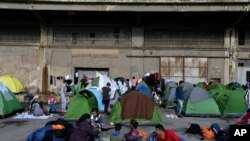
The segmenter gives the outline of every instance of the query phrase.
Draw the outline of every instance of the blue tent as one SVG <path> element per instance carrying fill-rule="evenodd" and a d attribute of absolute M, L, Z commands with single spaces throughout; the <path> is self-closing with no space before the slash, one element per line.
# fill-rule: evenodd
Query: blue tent
<path fill-rule="evenodd" d="M 98 107 L 99 111 L 104 111 L 104 104 L 102 103 L 103 97 L 101 93 L 100 92 L 97 87 L 92 87 L 87 89 L 90 91 L 94 94 L 96 98 L 98 103 Z"/>
<path fill-rule="evenodd" d="M 136 91 L 138 91 L 147 95 L 152 98 L 153 98 L 153 96 L 150 90 L 144 86 L 143 85 L 141 86 L 136 88 Z"/>

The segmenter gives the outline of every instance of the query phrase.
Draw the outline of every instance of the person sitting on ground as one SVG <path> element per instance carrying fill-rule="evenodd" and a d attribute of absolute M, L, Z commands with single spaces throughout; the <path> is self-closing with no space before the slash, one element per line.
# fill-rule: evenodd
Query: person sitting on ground
<path fill-rule="evenodd" d="M 98 108 L 94 108 L 92 109 L 91 122 L 92 126 L 96 129 L 100 130 L 101 129 L 103 125 L 103 121 L 101 115 L 100 116 Z"/>
<path fill-rule="evenodd" d="M 30 108 L 30 113 L 36 116 L 40 116 L 44 115 L 44 112 L 42 103 L 40 101 L 39 96 L 35 96 L 31 101 Z"/>
<path fill-rule="evenodd" d="M 93 129 L 92 124 L 91 126 L 90 115 L 88 114 L 83 114 L 74 125 L 72 134 L 71 135 L 69 141 L 92 141 L 98 136 L 99 132 L 99 131 Z"/>
<path fill-rule="evenodd" d="M 56 111 L 56 102 L 57 104 L 56 98 L 54 92 L 51 92 L 51 95 L 48 100 L 49 108 L 49 113 L 55 113 Z"/>
<path fill-rule="evenodd" d="M 129 133 L 125 134 L 124 136 L 124 140 L 127 141 L 142 141 L 142 137 L 139 135 L 139 131 L 137 130 L 138 124 L 138 123 L 135 119 L 131 119 L 130 121 L 130 125 L 128 126 L 130 126 L 130 130 Z"/>
<path fill-rule="evenodd" d="M 163 125 L 159 124 L 155 126 L 156 130 L 156 135 L 157 133 L 156 140 L 159 141 L 182 141 L 182 139 L 176 135 L 174 131 L 170 130 L 164 129 Z"/>
<path fill-rule="evenodd" d="M 122 141 L 123 137 L 120 133 L 120 131 L 122 127 L 122 125 L 118 123 L 116 124 L 115 125 L 115 129 L 112 133 L 110 137 L 110 141 Z"/>

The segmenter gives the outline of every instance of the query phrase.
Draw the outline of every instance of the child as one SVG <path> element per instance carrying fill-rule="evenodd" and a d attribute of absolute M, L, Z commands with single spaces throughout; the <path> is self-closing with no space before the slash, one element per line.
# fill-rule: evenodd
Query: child
<path fill-rule="evenodd" d="M 129 124 L 130 128 L 130 131 L 126 134 L 124 136 L 125 139 L 122 140 L 129 141 L 142 141 L 142 138 L 139 134 L 139 130 L 137 129 L 138 125 L 138 123 L 135 119 L 131 119 L 130 122 L 130 126 Z"/>
<path fill-rule="evenodd" d="M 112 133 L 110 137 L 110 141 L 121 141 L 123 139 L 123 135 L 120 134 L 120 131 L 122 127 L 121 124 L 115 124 L 115 129 Z"/>
<path fill-rule="evenodd" d="M 99 130 L 101 129 L 103 125 L 103 121 L 101 115 L 100 116 L 98 108 L 94 108 L 92 109 L 91 122 L 93 127 Z"/>
<path fill-rule="evenodd" d="M 56 100 L 56 99 L 54 95 L 54 92 L 52 92 L 51 95 L 48 100 L 49 108 L 49 113 L 54 112 L 56 112 L 56 106 L 55 108 Z"/>

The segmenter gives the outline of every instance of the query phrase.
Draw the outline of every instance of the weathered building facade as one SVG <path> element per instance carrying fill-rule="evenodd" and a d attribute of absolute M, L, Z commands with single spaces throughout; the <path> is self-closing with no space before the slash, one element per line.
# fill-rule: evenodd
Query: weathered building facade
<path fill-rule="evenodd" d="M 250 80 L 250 27 L 249 12 L 250 2 L 246 0 L 219 0 L 215 1 L 211 0 L 187 0 L 183 1 L 179 0 L 17 0 L 16 1 L 8 0 L 0 1 L 0 63 L 0 75 L 9 74 L 14 75 L 26 84 L 36 81 L 40 92 L 45 92 L 53 87 L 58 86 L 55 82 L 63 76 L 73 73 L 77 71 L 81 74 L 87 73 L 90 74 L 96 70 L 107 73 L 112 77 L 119 77 L 121 76 L 129 78 L 133 75 L 142 76 L 145 72 L 159 71 L 164 78 L 176 81 L 183 80 L 189 81 L 195 83 L 201 81 L 206 81 L 215 80 L 225 84 L 234 80 L 244 83 Z"/>

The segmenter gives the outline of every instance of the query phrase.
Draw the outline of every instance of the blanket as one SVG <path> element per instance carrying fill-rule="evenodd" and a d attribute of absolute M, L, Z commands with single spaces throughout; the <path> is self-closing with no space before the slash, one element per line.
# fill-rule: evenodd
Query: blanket
<path fill-rule="evenodd" d="M 12 119 L 47 119 L 53 116 L 54 115 L 46 115 L 40 116 L 36 116 L 29 114 L 27 113 L 29 112 L 24 112 L 26 113 L 18 114 Z"/>

